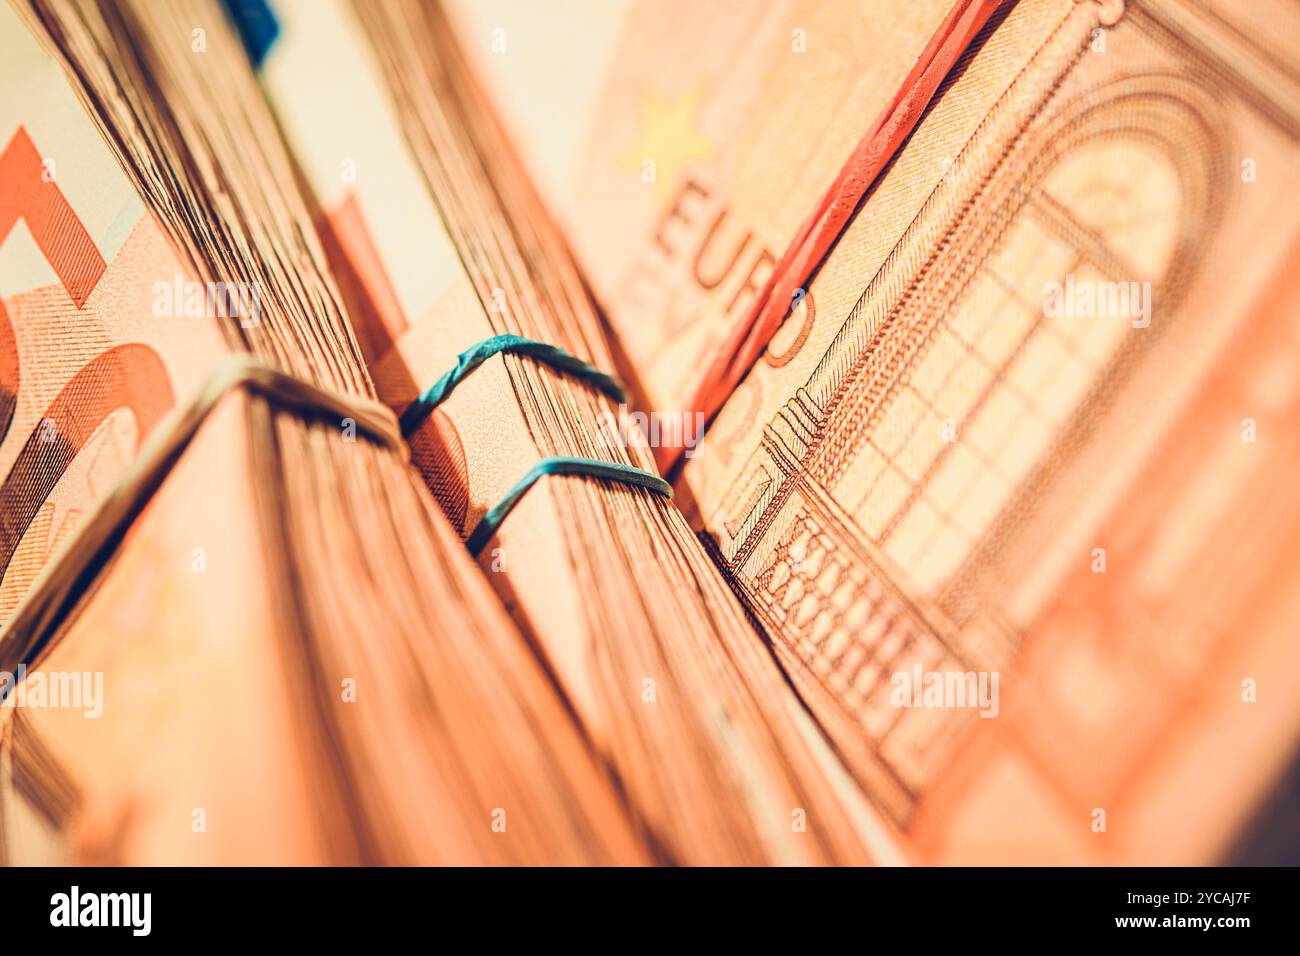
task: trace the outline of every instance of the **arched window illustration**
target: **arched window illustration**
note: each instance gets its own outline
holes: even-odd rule
[[[872,372],[879,386],[869,408],[865,442],[833,479],[857,490],[855,500],[845,502],[853,519],[918,594],[938,600],[958,587],[973,558],[1014,533],[1028,501],[1065,461],[1142,349],[1179,317],[1178,295],[1221,206],[1224,143],[1206,94],[1178,75],[1147,75],[1120,79],[1090,90],[1029,129],[988,175],[954,226],[953,236],[899,303],[869,362],[897,373]]]

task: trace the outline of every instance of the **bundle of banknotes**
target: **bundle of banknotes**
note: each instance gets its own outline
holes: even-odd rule
[[[0,25],[0,862],[118,864],[1198,864],[1237,858],[1300,751],[1300,434],[1300,8],[1288,0],[872,0],[554,0],[3,0]],[[815,262],[797,273],[792,240],[827,207],[844,218]],[[754,320],[775,296],[778,325],[755,343]],[[845,181],[859,184],[849,205],[825,199]]]

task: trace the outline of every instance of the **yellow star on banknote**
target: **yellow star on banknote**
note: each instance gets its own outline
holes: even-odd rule
[[[714,144],[698,131],[697,114],[702,95],[700,87],[694,87],[679,99],[670,100],[651,92],[644,96],[642,104],[642,138],[630,155],[630,161],[654,187],[658,199],[665,199],[671,194],[683,169],[691,160],[708,158],[714,151]]]

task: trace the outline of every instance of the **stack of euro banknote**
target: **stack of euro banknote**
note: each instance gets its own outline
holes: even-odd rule
[[[1300,8],[1288,0],[710,0],[2,0],[0,41],[0,863],[476,865],[1203,864],[1243,858],[1300,751],[1300,30]],[[517,347],[468,354],[505,336],[564,351],[569,365]],[[540,474],[539,462],[606,463]]]

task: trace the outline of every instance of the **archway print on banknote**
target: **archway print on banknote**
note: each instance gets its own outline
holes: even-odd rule
[[[1204,64],[1144,23],[1127,25],[1129,42],[1147,47],[1137,65],[1090,57],[1087,40],[1064,51],[1056,76],[1034,87],[1022,77],[964,149],[864,292],[821,362],[768,422],[710,524],[725,531],[719,547],[810,703],[878,800],[902,823],[952,750],[967,714],[947,714],[920,732],[921,717],[872,707],[889,688],[888,676],[914,659],[951,658],[974,670],[1005,667],[1031,625],[1004,612],[1005,583],[1033,568],[1036,541],[1064,494],[1053,483],[1095,480],[1099,447],[1113,440],[1113,406],[1134,391],[1129,381],[1152,361],[1147,353],[1182,322],[1183,300],[1207,258],[1207,244],[1230,209],[1227,196],[1233,142],[1221,103],[1205,93]],[[970,441],[943,439],[942,422],[960,424],[961,438],[977,434],[979,412],[1014,394],[1024,413],[998,407],[989,436],[1034,416],[1038,397],[1020,381],[1016,362],[1047,343],[1064,357],[1036,435],[1010,448],[993,443],[983,451],[994,488],[979,494],[944,481],[945,462],[972,454]],[[1160,306],[1157,322],[1055,323],[1043,312],[1043,281],[1058,264],[1063,275],[1095,275],[1094,283],[1147,282]],[[1020,330],[994,347],[982,341],[991,315]],[[897,724],[910,723],[907,745],[889,739]],[[1030,119],[1010,124],[1006,117],[1024,117],[1026,95],[1038,100]],[[912,515],[920,508],[940,517],[923,528]],[[941,246],[926,246],[941,222],[947,239]],[[958,394],[960,407],[940,408],[944,392]],[[964,504],[981,505],[977,518],[955,514]],[[952,470],[967,476],[978,472],[968,459]],[[930,252],[912,256],[909,240]],[[892,435],[899,447],[877,448]]]
[[[852,390],[811,377],[806,388],[814,396],[828,395],[825,435],[808,459],[807,471],[828,490],[842,482],[871,432],[887,424],[895,403],[909,396],[937,419],[930,435],[916,423],[895,455],[920,451],[908,465],[914,475],[891,508],[876,507],[868,536],[899,566],[906,564],[918,592],[932,597],[955,626],[965,619],[943,597],[972,565],[970,556],[981,541],[995,539],[1001,552],[1077,449],[1148,347],[1176,321],[1178,300],[1202,256],[1222,203],[1224,134],[1209,120],[1215,107],[1185,78],[1138,76],[1103,85],[1056,111],[1049,122],[1027,135],[979,188],[978,211],[955,225],[954,268],[932,263],[887,317],[848,377],[871,376]],[[1009,422],[1037,415],[1042,425],[1011,467],[1000,445],[984,448],[982,457],[1001,479],[985,515],[971,521],[946,561],[932,566],[919,555],[891,553],[890,544],[921,502],[951,517],[960,493],[941,500],[927,494],[964,442],[942,440],[938,422],[949,418],[970,435],[990,408],[1003,411],[1008,394],[1020,402]],[[1108,323],[1052,322],[1040,303],[1044,285],[1077,274],[1113,284],[1144,276],[1163,318],[1148,329],[1149,317]],[[1023,380],[1023,364],[1047,342],[1062,363],[1057,373],[1078,385],[1045,411],[1035,390],[1061,387],[1059,382]],[[924,392],[964,384],[971,386],[949,405]],[[1100,170],[1081,183],[1076,174],[1083,163]]]

